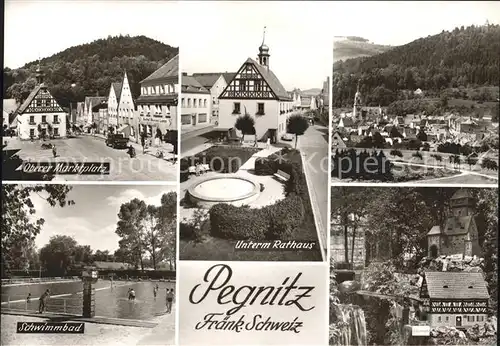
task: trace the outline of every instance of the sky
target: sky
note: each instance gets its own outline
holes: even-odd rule
[[[47,202],[37,195],[31,196],[36,210],[35,218],[45,218],[45,222],[40,233],[35,240],[35,245],[39,249],[48,243],[49,239],[55,235],[64,235],[73,236],[79,245],[90,245],[93,250],[108,250],[113,253],[118,247],[119,238],[115,233],[119,209],[121,205],[135,198],[143,199],[147,204],[160,205],[162,194],[177,190],[175,186],[133,185],[72,185],[72,190],[68,193],[68,198],[76,203],[72,206],[58,207],[51,207]]]
[[[331,74],[333,36],[360,36],[378,44],[399,45],[463,25],[482,25],[488,19],[490,23],[500,24],[500,2],[454,2],[450,1],[432,2],[389,1],[385,2],[296,1],[238,2],[185,1],[181,2],[124,0],[120,1],[7,0],[5,6],[5,65],[14,68],[42,57],[46,57],[72,46],[85,43],[112,35],[145,35],[173,46],[180,46],[180,59],[181,69],[186,72],[235,72],[248,57],[256,58],[263,34],[263,27],[267,26],[266,43],[270,49],[270,66],[287,90],[299,88],[303,90],[311,88],[321,88],[324,80]]]
[[[57,0],[5,0],[4,65],[13,68],[22,67],[25,63],[37,60],[40,57],[47,57],[71,47],[111,36],[128,34],[132,36],[143,35],[175,47],[179,47],[180,41],[178,19],[178,6],[177,2],[159,1],[137,1],[127,0],[123,1]]]

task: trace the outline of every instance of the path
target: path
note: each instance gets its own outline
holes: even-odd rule
[[[328,199],[328,190],[330,177],[328,162],[328,128],[321,125],[315,125],[309,127],[305,134],[299,137],[297,146],[303,155],[305,172],[310,192],[310,196],[317,225],[320,241],[326,250],[327,243]]]
[[[147,335],[140,340],[136,345],[175,345],[175,324],[176,308],[175,303],[172,308],[172,312],[170,314],[166,314],[162,316],[157,319],[158,325],[150,331],[149,331]]]

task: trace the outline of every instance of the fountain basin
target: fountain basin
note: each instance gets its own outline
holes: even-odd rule
[[[256,200],[260,193],[260,184],[249,178],[237,175],[221,174],[220,176],[210,177],[194,183],[188,190],[189,198],[192,203],[204,208],[209,208],[214,205],[220,203],[226,203],[238,206],[248,204]]]

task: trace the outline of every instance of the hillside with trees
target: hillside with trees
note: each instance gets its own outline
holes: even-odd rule
[[[40,65],[45,74],[45,81],[54,97],[65,107],[71,102],[83,101],[86,96],[108,96],[111,83],[121,81],[126,69],[133,96],[137,98],[140,94],[140,87],[139,82],[177,54],[179,49],[144,36],[138,36],[132,37],[127,35],[111,37],[72,47],[46,58],[40,59]],[[27,97],[36,84],[35,73],[38,66],[38,61],[32,61],[17,69],[4,68],[3,75],[4,82],[3,89],[4,98],[14,98],[21,101]]]
[[[370,57],[362,57],[335,62],[333,69],[333,104],[335,108],[350,107],[359,81],[364,104],[368,106],[388,106],[395,101],[416,99],[424,97],[413,92],[420,88],[425,98],[430,99],[441,109],[453,108],[461,110],[474,108],[477,103],[482,104],[486,107],[494,108],[498,97],[500,54],[500,25],[487,24],[482,26],[474,26],[455,28],[452,32],[444,31],[439,34],[419,39],[407,44]],[[458,104],[448,101],[453,99],[465,100]]]

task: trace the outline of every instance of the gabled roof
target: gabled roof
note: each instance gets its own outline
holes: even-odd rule
[[[458,216],[449,217],[446,221],[444,229],[444,233],[448,235],[457,235],[464,234],[468,233],[473,217],[474,216],[464,216],[456,217]]]
[[[440,226],[433,226],[429,232],[428,231],[427,236],[436,235],[437,235],[441,234],[441,230]]]
[[[229,84],[232,79],[236,76],[236,73],[232,73],[226,72],[222,74],[226,81],[226,83],[228,83]]]
[[[489,296],[486,284],[482,273],[462,272],[426,272],[424,279],[427,285],[428,294],[430,299],[489,299]]]
[[[153,81],[174,78],[172,79],[178,78],[179,70],[179,55],[177,55],[171,59],[150,75],[140,82],[141,84],[144,82],[149,82]]]
[[[26,110],[38,93],[42,86],[43,85],[37,85],[31,92],[27,98],[22,104],[19,108],[17,112],[18,114],[22,114]]]
[[[267,83],[275,95],[281,100],[291,100],[286,90],[281,83],[274,73],[268,68],[259,64],[259,63],[249,57],[246,62],[252,64],[261,75]]]
[[[197,79],[192,76],[182,75],[181,80],[182,92],[193,93],[209,94],[210,92],[201,84],[197,81]]]
[[[473,198],[471,191],[469,189],[465,189],[461,188],[456,191],[451,198],[451,200],[455,199],[468,198]]]
[[[114,82],[116,83],[112,83],[111,87],[113,88],[117,99],[118,104],[119,103],[122,89],[123,85],[123,83],[121,82]]]
[[[107,101],[108,98],[107,97],[95,96],[91,97],[87,96],[85,99],[85,103],[87,107],[93,107]]]
[[[221,76],[223,74],[219,73],[193,73],[192,76],[204,87],[208,89],[210,89]]]

